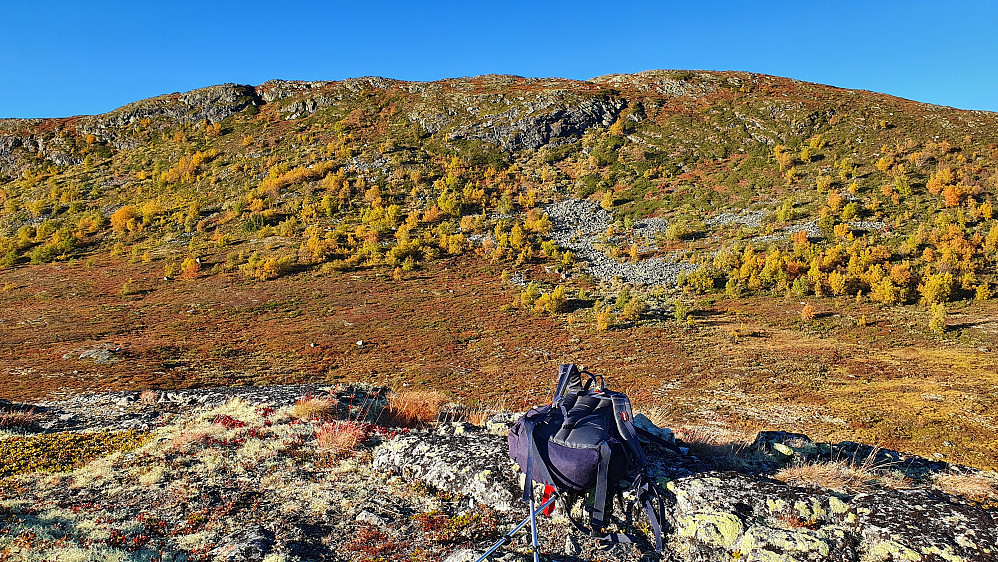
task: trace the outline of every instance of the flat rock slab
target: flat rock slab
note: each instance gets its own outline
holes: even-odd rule
[[[423,481],[439,489],[468,496],[479,504],[487,505],[499,511],[509,511],[519,508],[520,491],[517,474],[509,457],[506,437],[482,433],[445,434],[430,432],[415,432],[393,438],[377,448],[373,454],[373,465],[375,469],[388,471]]]

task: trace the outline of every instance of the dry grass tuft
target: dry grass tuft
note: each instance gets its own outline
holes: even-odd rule
[[[879,488],[903,489],[912,487],[912,480],[898,471],[888,470],[889,465],[875,463],[879,448],[874,448],[866,459],[861,462],[854,460],[834,460],[792,465],[781,470],[773,477],[789,484],[816,486],[840,492],[859,493],[869,492]]]
[[[339,421],[323,424],[314,432],[318,450],[340,453],[355,449],[367,436],[367,431],[361,424],[351,421]]]
[[[40,415],[36,414],[32,409],[28,411],[0,412],[0,429],[7,429],[30,430],[36,428],[37,424],[40,419]]]
[[[773,478],[793,485],[816,486],[826,489],[850,493],[860,493],[869,492],[877,488],[880,480],[876,474],[861,466],[855,466],[843,461],[831,461],[808,464],[794,465],[784,468],[775,474]]]
[[[998,501],[998,482],[994,477],[990,477],[983,473],[969,473],[947,472],[933,475],[932,480],[934,485],[944,492],[950,494],[981,502],[990,501]]]
[[[488,401],[478,402],[467,409],[465,416],[468,422],[477,426],[482,426],[491,417],[498,414],[510,411],[507,402],[506,396],[503,395]]]
[[[441,410],[448,400],[443,394],[437,391],[405,391],[398,393],[393,393],[389,398],[385,412],[391,422],[403,426],[418,426],[436,422],[439,418]]]
[[[159,393],[154,390],[145,390],[140,393],[139,398],[139,402],[146,405],[157,405],[159,398]]]
[[[752,452],[751,445],[755,439],[755,433],[750,433],[724,428],[704,426],[694,426],[690,427],[680,427],[675,430],[675,436],[689,447],[689,453],[694,456],[711,459],[725,464],[734,465],[738,464],[739,457],[743,457]]]
[[[290,412],[294,417],[301,419],[332,419],[335,415],[337,402],[334,399],[306,396],[301,398],[291,407]]]

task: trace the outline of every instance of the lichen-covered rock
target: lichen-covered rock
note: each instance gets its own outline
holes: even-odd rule
[[[496,436],[497,435],[507,436],[510,428],[522,417],[522,413],[503,412],[490,416],[484,423],[483,430]]]
[[[264,560],[266,555],[270,552],[274,542],[274,532],[259,526],[254,526],[249,528],[238,530],[226,536],[210,553],[215,561],[224,562],[234,561],[244,562]]]
[[[783,561],[890,562],[910,560],[985,561],[998,559],[998,512],[977,504],[922,488],[910,490],[885,490],[856,495],[839,494],[828,490],[788,485],[762,475],[698,470],[692,457],[664,457],[653,454],[649,466],[653,475],[672,492],[666,536],[669,550],[664,559],[697,562],[739,560],[767,562]],[[465,424],[452,424],[439,431],[414,433],[392,439],[374,451],[374,466],[422,480],[437,488],[464,495],[503,511],[517,507],[518,483],[502,436],[490,435]],[[766,431],[755,440],[761,452],[796,460],[820,458],[828,452],[805,435]],[[687,466],[684,470],[664,470],[665,465]],[[883,455],[900,455],[887,450]],[[854,452],[869,452],[858,447]]]
[[[828,560],[878,562],[909,560],[998,560],[998,520],[994,511],[924,490],[887,490],[850,497],[784,485],[775,481],[734,473],[712,473],[671,481],[668,488],[675,494],[673,548],[687,560],[696,561],[737,559],[744,560],[781,560],[785,561]]]
[[[487,505],[499,511],[511,511],[518,501],[518,485],[512,463],[509,458],[505,437],[482,433],[466,433],[446,434],[434,432],[416,432],[391,439],[377,448],[373,454],[373,464],[375,469],[400,473],[423,481],[437,488],[468,496],[477,503]]]
[[[998,560],[998,512],[960,501],[953,497],[940,495],[926,489],[883,492],[856,496],[851,502],[857,516],[857,526],[868,551],[867,561],[905,560],[912,553],[917,554],[915,561],[935,557],[944,560]]]
[[[788,461],[792,460],[800,462],[815,459],[818,455],[818,449],[815,443],[806,435],[781,431],[760,431],[757,436],[752,446],[756,449],[773,455],[779,459]]]

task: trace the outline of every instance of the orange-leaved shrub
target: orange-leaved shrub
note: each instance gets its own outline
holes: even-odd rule
[[[802,321],[807,322],[811,322],[815,317],[816,313],[816,309],[812,304],[808,303],[804,307],[801,312],[801,317]]]

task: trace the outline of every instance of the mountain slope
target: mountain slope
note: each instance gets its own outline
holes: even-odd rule
[[[955,442],[971,464],[993,463],[994,325],[998,226],[993,219],[998,157],[998,114],[950,109],[886,96],[749,73],[658,70],[582,81],[485,76],[418,83],[378,78],[217,86],[135,102],[107,114],[48,120],[0,120],[0,266],[3,337],[0,391],[18,399],[66,388],[133,388],[343,378],[446,387],[472,401],[510,388],[541,393],[548,382],[531,374],[567,355],[619,374],[682,417],[724,417],[730,423],[792,423],[779,417],[788,403],[822,435],[853,436],[929,453]],[[81,353],[120,348],[106,366],[80,362]],[[493,376],[506,370],[523,374],[497,390]]]

